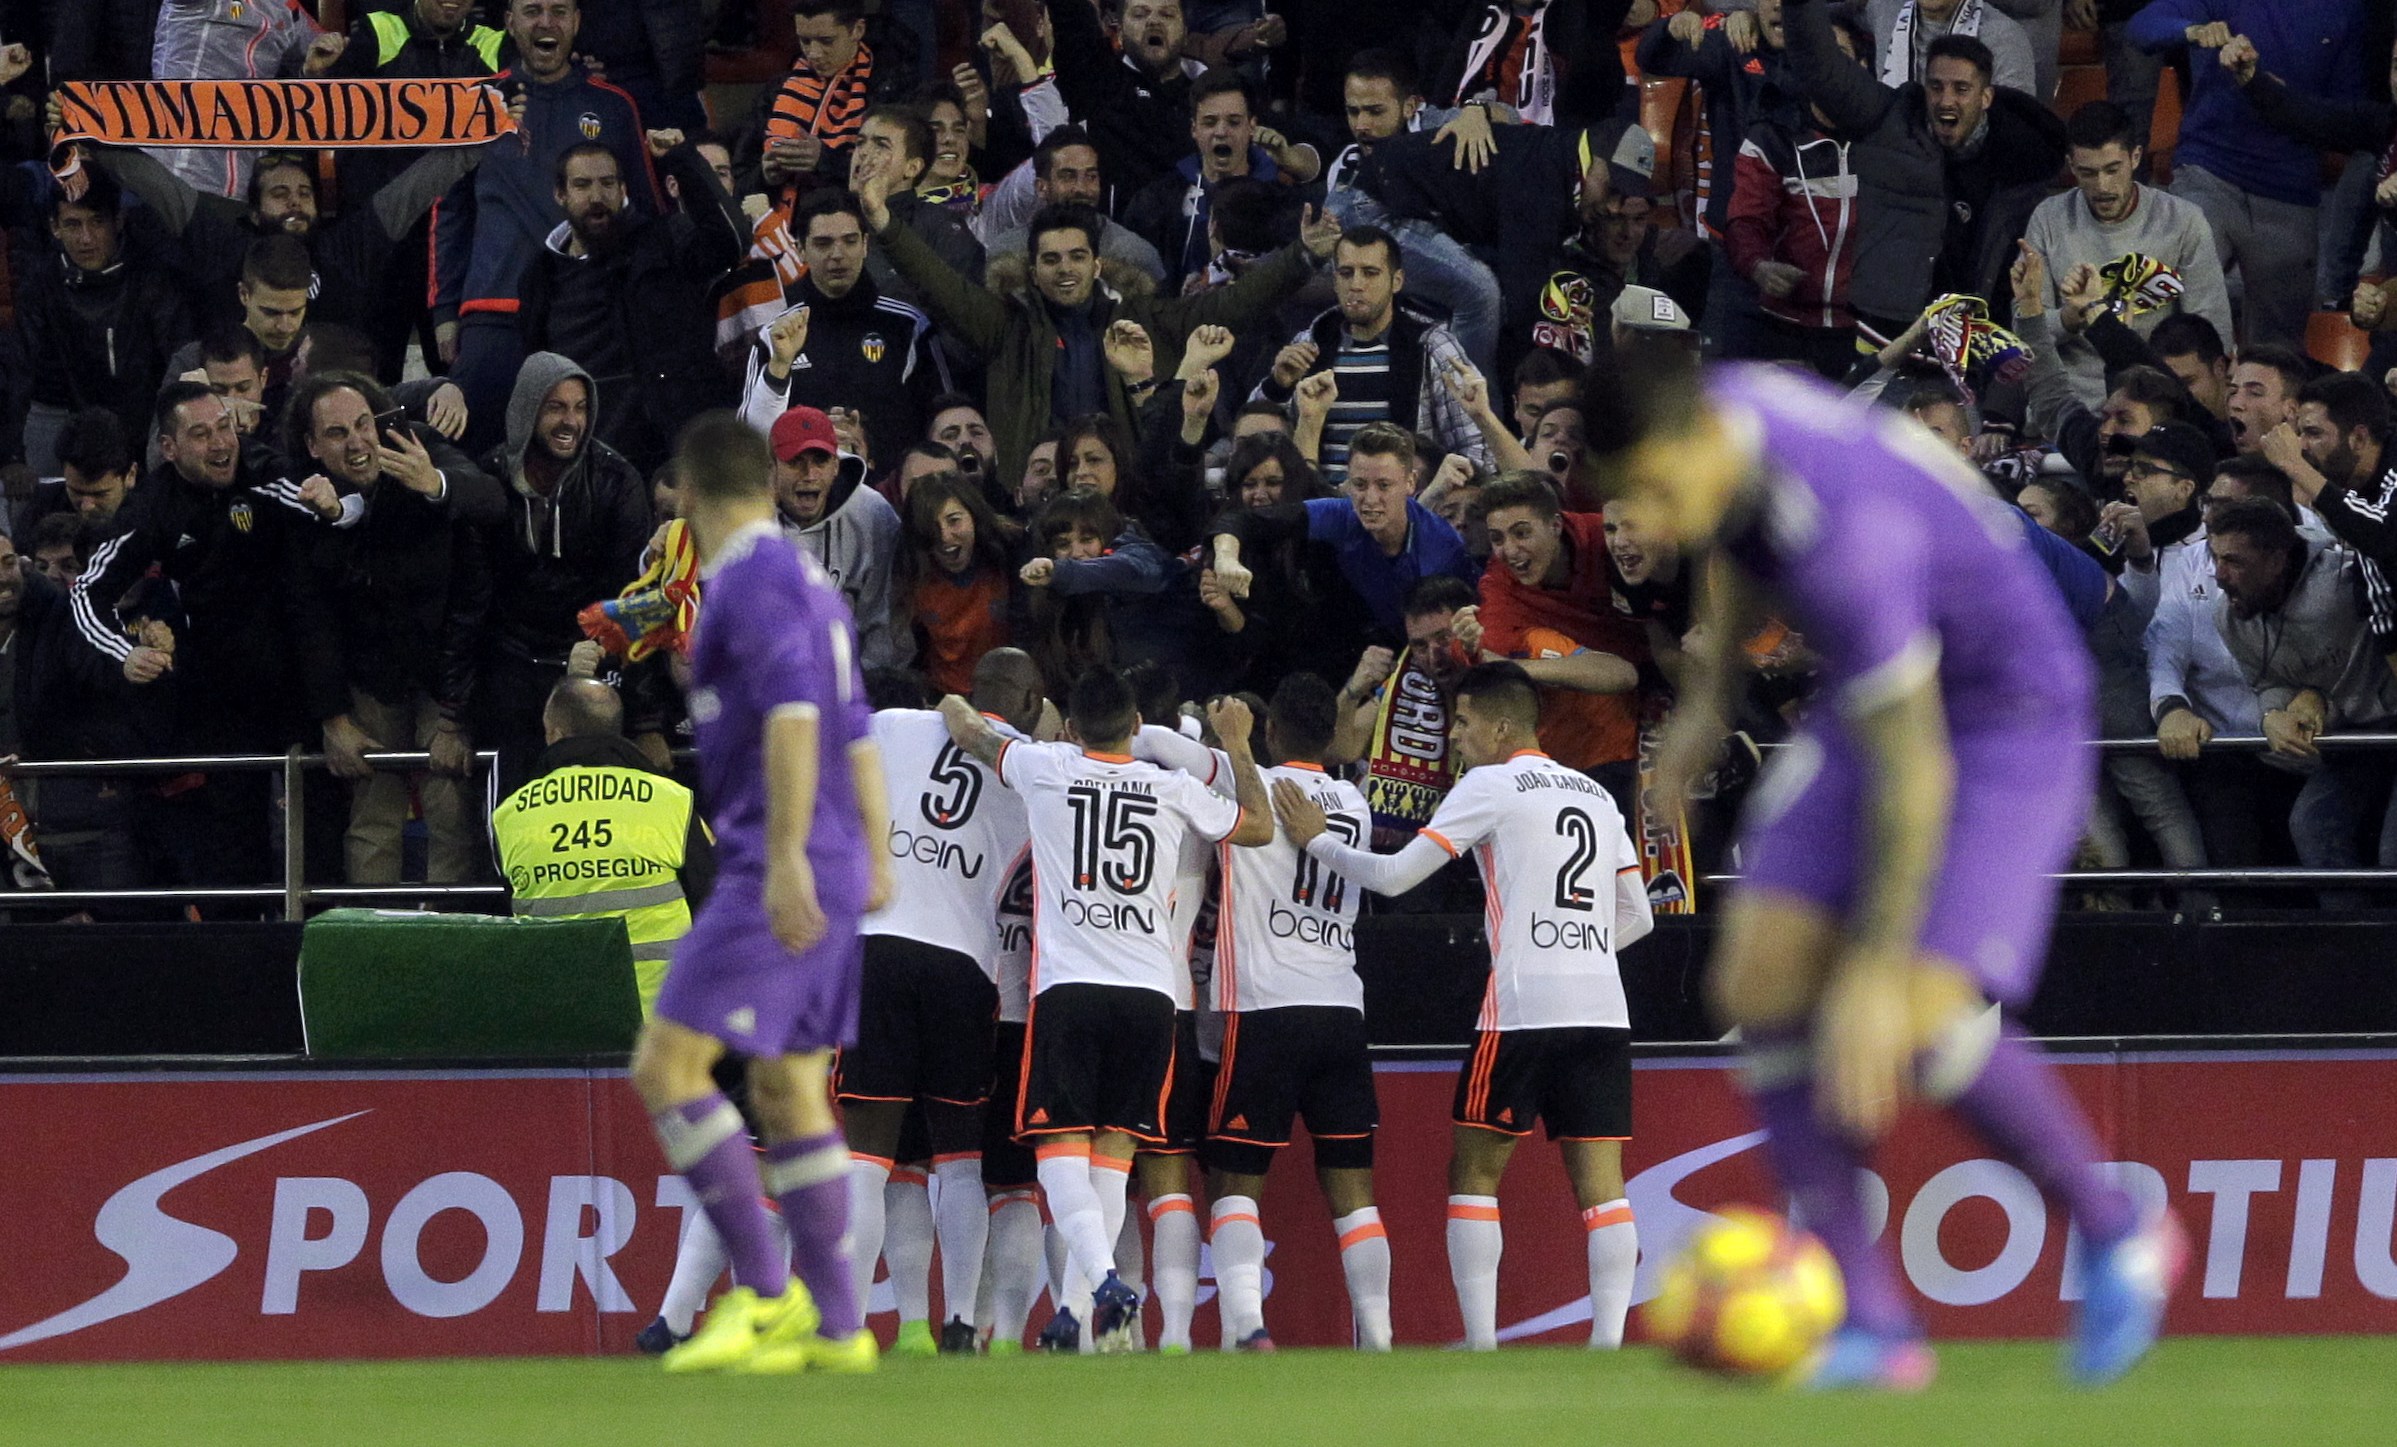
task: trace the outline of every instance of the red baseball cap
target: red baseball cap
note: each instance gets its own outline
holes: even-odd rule
[[[773,455],[778,461],[789,463],[810,450],[836,456],[839,451],[837,436],[827,413],[811,407],[800,406],[787,409],[774,423],[770,431],[770,444]]]

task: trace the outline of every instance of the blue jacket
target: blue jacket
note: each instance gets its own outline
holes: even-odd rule
[[[1378,629],[1396,638],[1404,635],[1404,599],[1420,579],[1445,574],[1473,584],[1479,574],[1459,535],[1449,524],[1411,497],[1408,502],[1409,530],[1404,548],[1395,556],[1386,556],[1358,520],[1351,503],[1346,498],[1317,498],[1226,516],[1212,531],[1237,533],[1242,539],[1244,559],[1303,529],[1305,538],[1329,547],[1343,578],[1365,605]]]
[[[2361,98],[2364,84],[2364,7],[2360,0],[2155,0],[2132,18],[2127,32],[2134,43],[2151,52],[2183,48],[2186,28],[2218,20],[2255,42],[2261,66],[2298,94],[2334,101]],[[2287,204],[2314,207],[2320,202],[2320,161],[2316,149],[2265,124],[2213,49],[2191,54],[2192,89],[2174,156],[2175,165],[2195,165],[2247,193]]]
[[[457,184],[435,208],[434,268],[430,283],[437,322],[479,313],[515,314],[519,308],[519,282],[527,266],[539,258],[545,238],[564,218],[555,200],[555,166],[560,155],[589,139],[607,145],[618,158],[630,206],[653,218],[669,214],[648,153],[639,108],[627,93],[575,65],[562,81],[535,85],[515,70],[499,72],[493,82],[511,91],[521,84],[528,100],[523,130],[531,138],[529,148],[504,139],[488,147],[474,173]]]

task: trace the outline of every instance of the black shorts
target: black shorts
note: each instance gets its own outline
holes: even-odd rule
[[[997,988],[969,955],[900,937],[871,934],[865,938],[857,1042],[841,1054],[836,1095],[844,1101],[932,1101],[977,1108],[990,1098],[993,1078],[993,1029],[998,1011]]]
[[[1176,1047],[1175,1012],[1172,997],[1141,987],[1074,983],[1051,987],[1034,996],[1030,1013],[1028,1061],[1017,1099],[1016,1133],[1033,1141],[1054,1134],[1114,1130],[1155,1146],[1162,1143]]]
[[[1453,1110],[1454,1122],[1520,1137],[1530,1133],[1535,1118],[1543,1123],[1550,1140],[1628,1140],[1632,1130],[1632,1073],[1628,1029],[1588,1027],[1481,1032],[1458,1080]]]
[[[1177,1011],[1175,1019],[1176,1040],[1171,1091],[1165,1113],[1165,1141],[1152,1152],[1159,1154],[1189,1154],[1197,1152],[1205,1136],[1208,1104],[1214,1091],[1217,1068],[1206,1061],[1199,1049],[1198,1013]]]
[[[995,1076],[992,1098],[983,1108],[982,1171],[985,1186],[991,1188],[1028,1188],[1037,1184],[1036,1162],[1032,1151],[1014,1138],[1015,1105],[1024,1067],[1026,1028],[1022,1023],[1000,1022],[995,1029]]]
[[[1289,1142],[1293,1120],[1302,1118],[1322,1157],[1324,1142],[1362,1141],[1363,1161],[1353,1159],[1360,1147],[1343,1147],[1338,1165],[1370,1165],[1370,1140],[1378,1122],[1378,1106],[1363,1015],[1358,1010],[1326,1006],[1291,1006],[1227,1014],[1222,1066],[1209,1114],[1210,1163],[1243,1175],[1261,1173],[1250,1166]]]

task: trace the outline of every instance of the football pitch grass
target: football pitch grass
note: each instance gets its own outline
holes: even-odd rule
[[[2397,1439],[2397,1338],[2198,1339],[2169,1342],[2127,1382],[2098,1393],[2061,1386],[2052,1343],[1952,1345],[1941,1350],[1941,1380],[1920,1398],[1812,1397],[1695,1376],[1645,1348],[1605,1357],[1568,1349],[1515,1349],[1486,1357],[1417,1350],[1379,1358],[1324,1351],[1245,1357],[889,1361],[871,1378],[668,1378],[647,1360],[546,1359],[306,1364],[0,1367],[0,1443],[184,1447],[404,1447],[698,1447],[788,1444],[953,1447],[984,1443],[1119,1442],[1141,1447],[1435,1443],[1495,1447],[1523,1444],[1879,1444],[2385,1443]]]

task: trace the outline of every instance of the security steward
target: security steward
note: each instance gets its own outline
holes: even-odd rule
[[[570,676],[558,682],[546,701],[543,718],[546,745],[531,780],[502,801],[491,816],[494,841],[516,915],[555,919],[619,916],[628,925],[643,1016],[651,1012],[671,956],[714,876],[712,842],[688,788],[654,771],[644,754],[623,735],[623,705],[616,691],[598,680]]]

